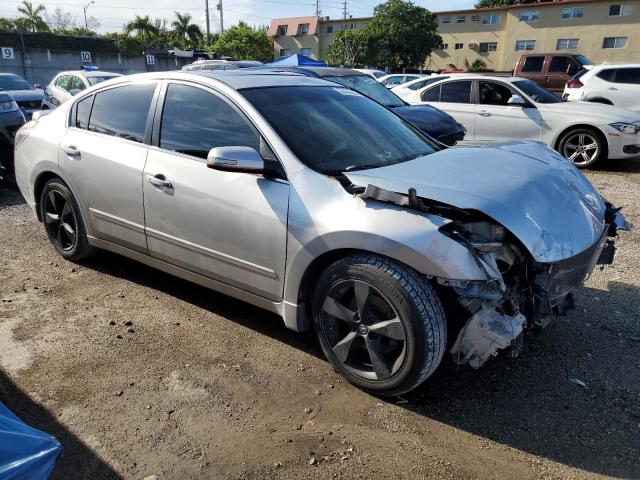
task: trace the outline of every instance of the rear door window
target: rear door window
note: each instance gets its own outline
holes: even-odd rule
[[[441,85],[440,101],[443,102],[467,104],[471,103],[471,89],[472,81],[453,81]]]
[[[112,88],[95,94],[95,98],[88,127],[90,131],[122,138],[137,142],[143,143],[150,107],[156,88],[156,83],[146,83],[144,84],[135,84]]]
[[[243,115],[223,99],[212,93],[196,87],[179,84],[171,84],[168,88],[163,109],[160,132],[160,147],[166,149],[206,159],[210,150],[215,147],[230,146],[245,146],[260,150],[260,138],[258,133]]]
[[[640,84],[640,68],[620,68],[616,70],[615,79],[615,83],[629,84]]]
[[[568,68],[571,63],[568,57],[563,57],[552,57],[549,67],[549,73],[567,73]]]
[[[542,73],[545,57],[543,56],[530,56],[526,57],[522,67],[522,72],[533,73]]]

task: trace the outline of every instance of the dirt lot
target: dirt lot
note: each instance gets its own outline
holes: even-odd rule
[[[578,309],[544,332],[528,337],[521,358],[496,357],[482,370],[456,369],[447,360],[426,384],[404,400],[383,401],[345,384],[323,358],[313,336],[288,332],[276,316],[113,255],[103,254],[80,267],[63,261],[48,244],[43,230],[18,195],[0,187],[0,399],[27,422],[58,437],[65,449],[53,476],[58,479],[139,479],[156,474],[156,479],[306,478],[596,478],[602,476],[640,478],[640,255],[640,230],[621,235],[615,266],[596,272],[577,294]],[[628,219],[640,226],[640,161],[618,162],[612,168],[587,174],[612,202],[623,206]],[[586,383],[586,388],[570,382],[573,377]]]

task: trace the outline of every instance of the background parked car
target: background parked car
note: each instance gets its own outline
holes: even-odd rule
[[[547,89],[554,92],[562,92],[567,81],[575,74],[586,66],[594,64],[589,59],[582,55],[577,54],[555,53],[546,53],[536,54],[525,54],[521,55],[514,69],[513,76],[530,79]]]
[[[62,72],[56,75],[45,89],[42,104],[42,109],[54,109],[66,100],[79,93],[83,90],[104,81],[119,77],[122,74],[92,70],[88,71],[83,70],[79,71],[70,71]]]
[[[298,73],[331,81],[351,88],[371,98],[387,107],[428,135],[434,138],[443,144],[449,146],[455,145],[458,141],[463,140],[466,132],[464,127],[454,120],[452,116],[434,107],[425,105],[410,105],[368,75],[360,72],[360,70],[328,67],[300,67],[264,67],[277,71]]]
[[[11,96],[7,93],[0,92],[0,177],[4,177],[3,173],[7,173],[13,171],[13,149],[15,133],[25,122],[25,117],[18,105]]]
[[[247,60],[233,60],[229,62],[231,63],[239,68],[253,68],[260,67],[264,65],[263,63],[259,61]]]
[[[392,87],[391,91],[400,97],[404,99],[409,95],[414,92],[420,89],[437,81],[443,80],[448,78],[452,75],[431,74],[433,75],[418,78],[403,84]]]
[[[629,110],[640,111],[640,64],[635,64],[597,65],[583,69],[567,82],[564,90],[563,99],[570,101],[585,101],[601,103],[618,106]]]
[[[633,157],[640,154],[640,115],[630,111],[605,105],[582,102],[565,102],[533,81],[521,78],[493,77],[477,75],[466,75],[437,82],[412,94],[411,103],[426,102],[437,106],[450,114],[468,129],[467,139],[480,140],[528,139],[542,141],[582,168],[590,166],[599,160]]]
[[[417,79],[423,76],[419,74],[390,74],[384,76],[377,79],[380,83],[388,88],[392,88],[395,86],[401,85],[406,83]]]
[[[374,69],[360,68],[356,68],[355,70],[368,75],[375,79],[377,79],[387,75],[387,73],[381,70]]]
[[[202,70],[209,71],[215,71],[236,70],[240,68],[240,67],[229,61],[225,60],[200,60],[191,64],[183,66],[182,69],[184,71],[198,71]]]
[[[6,93],[10,95],[23,112],[28,121],[31,117],[32,113],[40,109],[44,94],[39,84],[32,85],[28,82],[18,75],[7,73],[0,73],[0,93]]]

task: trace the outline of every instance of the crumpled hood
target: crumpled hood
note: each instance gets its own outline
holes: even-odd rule
[[[448,149],[404,163],[368,170],[345,173],[353,184],[365,187],[369,184],[399,193],[407,193],[410,188],[415,188],[418,196],[461,208],[481,211],[504,226],[518,238],[538,262],[554,262],[571,257],[591,247],[603,235],[605,208],[604,201],[592,185],[575,166],[540,142],[513,141],[509,142],[488,142]]]

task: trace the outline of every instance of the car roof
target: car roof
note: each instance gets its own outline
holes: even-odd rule
[[[334,77],[338,76],[342,77],[351,76],[368,76],[367,74],[351,69],[345,68],[310,66],[291,66],[289,67],[285,66],[281,67],[267,65],[262,69],[266,70],[295,73],[303,75],[319,77],[319,78],[328,77]]]
[[[176,80],[190,80],[203,81],[210,80],[213,85],[217,80],[236,90],[255,88],[292,86],[335,86],[335,84],[316,78],[285,72],[277,72],[266,69],[239,69],[224,71],[175,71],[143,73],[120,77],[117,81],[110,81],[112,85],[122,82],[159,79]]]
[[[99,77],[106,76],[122,76],[122,74],[113,72],[102,71],[96,70],[89,71],[83,70],[77,70],[73,71],[66,71],[60,72],[55,76],[68,75],[81,75],[87,78]]]
[[[597,69],[610,68],[638,68],[640,67],[640,63],[623,63],[611,62],[613,63],[609,63],[597,64],[592,66],[591,70]]]

